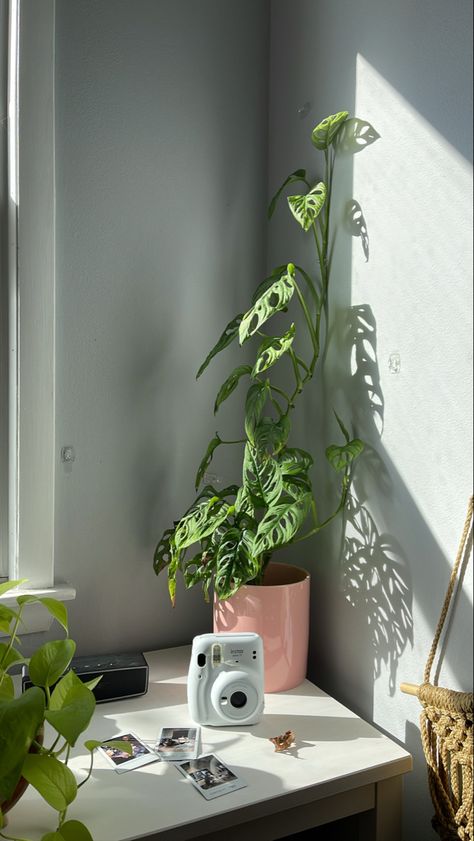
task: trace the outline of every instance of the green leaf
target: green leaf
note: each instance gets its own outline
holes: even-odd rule
[[[280,503],[269,509],[259,524],[254,545],[254,553],[258,555],[265,552],[269,552],[278,547],[288,545],[301,526],[307,515],[312,500],[311,493],[307,493],[297,500],[291,499]]]
[[[310,493],[312,494],[312,488],[310,480],[308,476],[303,474],[297,475],[299,476],[285,477],[283,479],[284,492],[295,500],[297,501],[301,500],[304,495]]]
[[[243,468],[243,483],[251,499],[258,507],[271,506],[280,498],[283,488],[283,484],[281,471],[276,461],[247,443],[245,448]]]
[[[306,170],[302,169],[298,169],[289,175],[280,187],[271,200],[270,204],[268,208],[268,218],[269,220],[272,216],[276,207],[278,200],[282,192],[287,185],[292,183],[301,181],[307,184],[306,177]]]
[[[275,280],[280,278],[282,274],[286,272],[287,268],[287,264],[283,264],[274,268],[269,276],[264,279],[257,287],[253,294],[252,299],[252,305],[271,287]]]
[[[85,686],[91,691],[99,684],[103,677],[103,675],[100,675],[88,681],[84,681],[84,686]]]
[[[288,438],[291,427],[291,423],[289,417],[285,415],[276,421],[269,417],[263,417],[259,422],[254,432],[255,447],[271,455],[278,453],[284,446]]]
[[[348,116],[348,111],[341,111],[336,114],[328,116],[315,127],[312,133],[312,144],[319,150],[324,150],[328,148],[334,140],[342,125]]]
[[[41,603],[64,629],[68,633],[68,614],[66,605],[56,599],[47,597],[42,597],[38,599]]]
[[[288,204],[293,215],[304,230],[308,231],[316,219],[323,208],[327,192],[324,182],[319,182],[310,192],[305,195],[288,196]]]
[[[235,509],[236,515],[247,515],[253,517],[255,513],[254,505],[250,497],[248,489],[243,484],[239,489],[235,502]]]
[[[230,344],[237,335],[239,331],[239,326],[242,319],[242,314],[239,314],[228,324],[218,341],[209,353],[197,372],[196,379],[200,377],[203,372],[207,367],[214,356]]]
[[[348,444],[350,440],[350,436],[348,431],[343,423],[342,419],[337,414],[334,409],[333,411],[335,416],[338,424],[345,439]]]
[[[40,794],[53,809],[63,812],[75,798],[77,793],[77,785],[73,772],[55,757],[43,754],[30,754],[25,757],[23,768],[23,776]]]
[[[268,288],[257,300],[254,305],[243,317],[239,329],[239,340],[241,345],[261,327],[269,318],[286,307],[294,292],[294,278],[295,270],[293,264],[289,263],[286,272]]]
[[[216,432],[216,436],[210,441],[205,454],[200,464],[196,475],[195,484],[195,488],[197,492],[197,490],[201,482],[208,467],[212,460],[215,449],[221,444],[221,440]]]
[[[10,648],[8,644],[0,643],[0,668],[6,670],[14,664],[19,664],[27,662],[27,659],[18,650],[13,647]]]
[[[298,448],[286,448],[281,454],[279,461],[280,468],[284,476],[293,476],[301,474],[306,474],[308,470],[313,464],[313,457],[307,452]]]
[[[65,738],[69,745],[74,746],[78,737],[87,727],[91,719],[96,705],[93,693],[77,676],[71,669],[56,685],[51,697],[49,707],[45,714],[46,720]]]
[[[155,550],[153,564],[155,573],[158,575],[164,568],[168,566],[171,560],[172,551],[170,543],[174,535],[175,531],[174,529],[166,529],[164,532]]]
[[[17,613],[12,609],[2,605],[0,605],[0,632],[10,636],[10,626],[12,621],[17,617]]]
[[[46,686],[51,687],[59,679],[69,666],[75,651],[76,647],[75,641],[68,639],[45,643],[32,655],[29,665],[29,674],[32,681],[36,686]]]
[[[204,545],[203,551],[198,553],[191,559],[187,562],[183,571],[183,575],[186,588],[190,588],[199,583],[207,584],[211,582],[214,570],[214,550],[211,546],[211,540],[203,541]]]
[[[229,512],[230,508],[226,501],[220,500],[217,496],[212,498],[199,501],[181,520],[176,528],[175,537],[175,546],[177,550],[182,550],[209,535],[225,520]]]
[[[261,382],[254,383],[247,392],[245,408],[245,427],[246,435],[253,444],[254,441],[254,432],[256,427],[259,422],[262,412],[270,392],[270,386],[268,380],[263,383]]]
[[[214,414],[216,414],[221,404],[227,399],[237,386],[241,377],[246,374],[250,374],[252,370],[251,366],[247,365],[242,365],[235,368],[221,387],[217,395],[214,407]]]
[[[4,700],[0,700],[0,802],[10,797],[21,774],[22,763],[42,723],[45,705],[45,699],[43,691],[36,687],[32,687],[17,698]]]
[[[60,837],[65,841],[93,841],[92,836],[86,826],[82,822],[75,820],[69,820],[61,825],[60,832]]]
[[[105,740],[100,741],[96,740],[88,740],[84,742],[85,749],[92,753],[96,749],[100,747],[105,744],[110,747],[115,748],[124,752],[130,755],[134,754],[133,753],[133,749],[130,743],[125,741],[119,740]]]
[[[253,378],[273,365],[282,355],[286,353],[291,346],[295,336],[295,326],[293,322],[288,331],[281,337],[268,337],[264,339],[259,348],[256,362],[251,372]]]
[[[19,605],[37,603],[41,603],[55,619],[60,623],[67,633],[68,630],[68,624],[67,609],[63,603],[53,598],[30,595],[26,594],[18,597],[17,601]]]
[[[14,690],[14,686],[12,677],[8,674],[6,672],[2,674],[0,670],[0,700],[8,700],[14,698],[15,693]]]
[[[219,548],[217,559],[217,568],[214,583],[215,592],[220,599],[228,598],[236,592],[243,583],[254,578],[258,571],[258,565],[255,561],[252,554],[254,534],[247,530],[233,527],[227,531]]]
[[[4,595],[8,591],[15,588],[15,587],[20,586],[28,580],[24,578],[19,580],[10,580],[0,584],[0,596]]]
[[[361,440],[356,438],[349,442],[343,446],[331,445],[326,449],[326,457],[333,468],[338,472],[345,470],[362,452],[364,448],[364,444]]]

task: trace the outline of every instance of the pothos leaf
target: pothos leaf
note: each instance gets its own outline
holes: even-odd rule
[[[273,214],[280,195],[286,186],[291,183],[303,181],[305,183],[307,183],[306,178],[306,170],[302,169],[298,169],[289,175],[277,191],[271,200],[268,209],[268,219],[270,219]]]
[[[287,268],[287,272],[272,284],[257,300],[252,308],[243,316],[239,329],[239,340],[241,345],[251,336],[272,316],[286,307],[294,292],[294,280],[295,270],[294,265],[290,263]]]
[[[86,826],[82,822],[75,820],[69,820],[64,823],[61,826],[59,837],[62,841],[93,841],[92,836]]]
[[[243,470],[243,482],[250,498],[258,507],[274,505],[281,495],[283,488],[283,484],[281,471],[276,461],[247,443],[245,448]]]
[[[248,438],[253,444],[254,438],[254,431],[259,421],[267,399],[270,393],[270,385],[268,380],[263,383],[259,381],[251,386],[247,393],[245,408],[245,430]]]
[[[313,129],[312,136],[312,144],[319,150],[324,150],[328,148],[334,140],[342,125],[348,116],[348,111],[342,111],[329,116],[323,120]]]
[[[242,365],[235,368],[221,387],[217,395],[214,407],[214,414],[216,414],[221,404],[227,399],[237,386],[241,377],[252,372],[251,366],[247,365]]]
[[[251,372],[253,378],[273,365],[282,355],[286,353],[291,346],[295,336],[295,326],[293,322],[288,330],[282,337],[268,337],[263,340],[258,350],[258,354],[256,362]]]
[[[364,448],[364,444],[361,440],[356,438],[350,441],[343,446],[331,445],[326,449],[326,457],[333,468],[338,472],[342,471],[349,467],[353,460],[355,460],[362,452]]]
[[[73,773],[69,767],[53,756],[29,753],[25,758],[22,774],[25,778],[41,795],[48,804],[61,813],[75,799],[77,791],[77,784]]]
[[[10,590],[26,582],[28,580],[25,578],[17,580],[10,580],[0,584],[0,596],[3,595]]]
[[[195,488],[197,492],[197,490],[201,482],[208,467],[212,460],[215,449],[221,444],[221,440],[216,432],[216,436],[210,441],[205,454],[200,464],[196,475],[195,484]]]
[[[308,231],[316,219],[323,208],[327,192],[324,182],[319,182],[310,192],[305,195],[288,196],[288,204],[293,215],[305,232]]]
[[[238,314],[233,320],[231,320],[224,330],[218,341],[211,350],[197,372],[196,379],[200,377],[203,372],[207,367],[214,356],[230,344],[237,335],[242,318],[242,314]]]
[[[269,552],[276,548],[290,543],[304,521],[308,513],[312,497],[310,493],[305,493],[298,499],[288,499],[274,506],[268,510],[259,524],[254,543],[254,555],[259,555],[265,552]]]

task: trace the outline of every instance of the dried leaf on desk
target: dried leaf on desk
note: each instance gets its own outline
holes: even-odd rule
[[[288,749],[294,744],[295,740],[295,735],[293,731],[289,730],[283,734],[269,739],[274,744],[276,752],[280,752]]]

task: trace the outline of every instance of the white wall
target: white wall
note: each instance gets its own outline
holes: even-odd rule
[[[268,3],[264,2],[221,0],[57,0],[56,62],[57,246],[57,384],[56,563],[58,576],[77,586],[77,601],[70,606],[71,630],[81,653],[142,650],[189,642],[195,633],[211,630],[211,612],[200,592],[179,590],[175,611],[169,604],[165,577],[157,579],[152,568],[153,551],[162,532],[193,502],[195,472],[215,428],[212,410],[215,393],[228,372],[229,359],[217,362],[197,384],[195,371],[229,320],[244,306],[265,265],[263,231],[266,166]],[[63,445],[74,446],[76,461],[67,467],[58,458]]]
[[[472,293],[471,4],[376,0],[352,4],[338,0],[272,0],[270,150],[269,194],[296,168],[306,166],[313,175],[322,175],[309,134],[323,116],[345,109],[370,123],[381,137],[364,149],[337,162],[335,216],[338,224],[331,304],[334,338],[323,383],[315,387],[311,405],[300,414],[300,443],[313,448],[324,459],[324,448],[336,432],[330,416],[333,405],[369,445],[354,478],[354,508],[348,518],[309,544],[300,544],[298,560],[312,566],[313,576],[310,674],[314,680],[407,746],[415,757],[415,768],[405,787],[405,838],[432,839],[430,803],[418,730],[419,701],[399,693],[399,681],[420,682],[458,544],[472,483],[472,355],[471,332]],[[440,684],[466,690],[472,689],[472,570],[466,575],[441,670]],[[310,244],[282,205],[270,229],[269,265],[296,258],[310,265]],[[350,225],[345,211],[351,198],[360,204],[368,233],[368,262],[355,227]],[[321,488],[321,506],[330,509],[331,484],[323,467],[314,471]]]

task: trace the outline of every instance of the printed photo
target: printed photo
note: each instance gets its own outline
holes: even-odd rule
[[[155,752],[143,742],[133,733],[128,732],[116,736],[109,740],[105,740],[99,750],[115,768],[118,773],[130,770],[148,763],[157,761],[159,758]],[[112,745],[108,745],[107,742],[115,742],[117,741],[128,742],[133,750],[131,755]]]
[[[199,728],[170,728],[162,728],[160,735],[154,748],[162,760],[177,760],[192,759],[197,756],[199,735]]]
[[[182,762],[177,765],[180,771],[184,774],[206,799],[211,799],[238,789],[245,787],[246,783],[239,777],[215,755],[211,754],[191,761]]]

